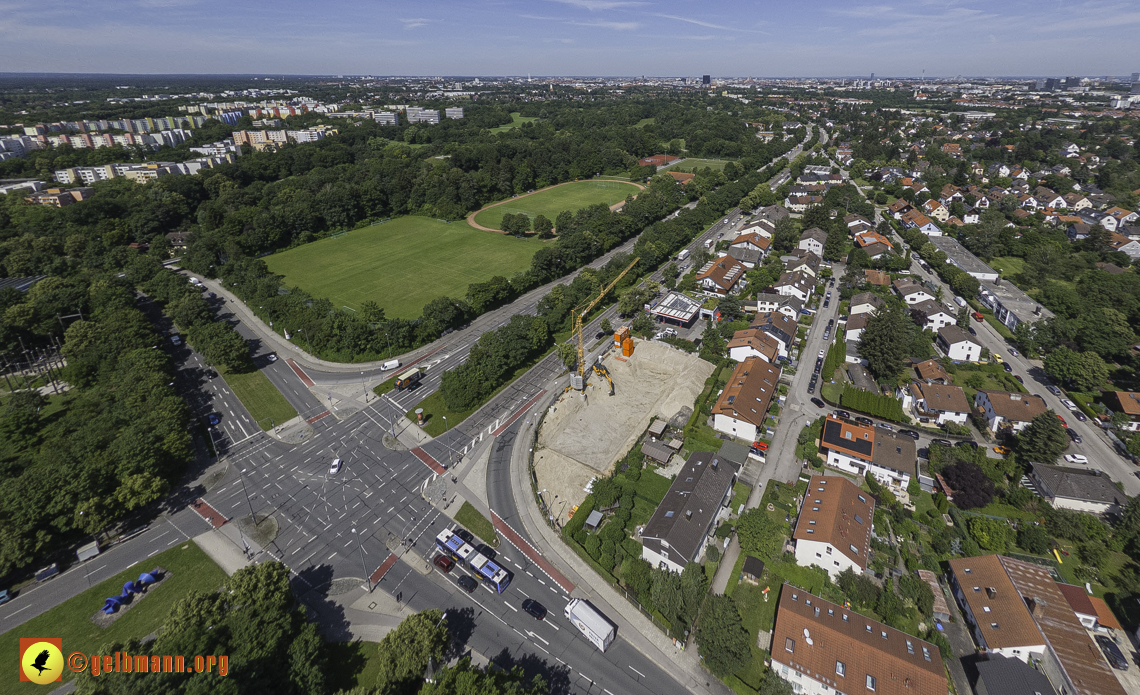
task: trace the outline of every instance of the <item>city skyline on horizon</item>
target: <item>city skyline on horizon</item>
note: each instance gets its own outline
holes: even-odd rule
[[[468,76],[585,76],[602,77],[764,74],[767,78],[835,78],[834,65],[848,65],[852,77],[881,76],[942,79],[955,77],[1129,76],[1140,67],[1140,43],[1128,38],[1140,24],[1140,9],[1127,3],[1095,0],[1062,6],[1064,18],[1025,0],[1002,3],[920,1],[904,5],[852,4],[830,0],[813,5],[810,12],[772,2],[741,7],[719,0],[695,8],[677,0],[479,0],[472,2],[443,1],[430,6],[398,0],[376,6],[356,0],[335,0],[312,17],[309,6],[298,2],[224,4],[215,0],[114,0],[94,14],[9,0],[7,18],[0,22],[0,62],[11,73],[315,76],[349,75],[446,76],[461,64]]]

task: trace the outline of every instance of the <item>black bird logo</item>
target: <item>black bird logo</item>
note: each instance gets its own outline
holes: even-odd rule
[[[50,652],[44,648],[36,658],[32,665],[33,668],[36,668],[41,675],[44,670],[50,670],[50,668],[44,665],[50,657]]]

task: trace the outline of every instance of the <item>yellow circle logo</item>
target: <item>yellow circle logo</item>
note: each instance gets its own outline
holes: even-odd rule
[[[64,665],[63,657],[60,649],[54,643],[43,641],[35,643],[26,650],[21,661],[21,667],[24,674],[29,680],[38,684],[46,684],[54,682],[60,679]]]

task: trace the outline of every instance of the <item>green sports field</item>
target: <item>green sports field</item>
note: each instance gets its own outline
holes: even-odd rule
[[[565,210],[574,211],[598,203],[612,205],[622,201],[630,194],[635,194],[640,190],[635,185],[618,180],[591,180],[574,182],[508,201],[494,207],[485,208],[476,215],[474,221],[478,224],[494,229],[499,229],[503,215],[508,213],[515,214],[524,213],[533,218],[541,213],[554,223],[558,214]]]
[[[345,235],[321,240],[266,257],[269,270],[285,276],[285,287],[298,286],[315,296],[329,298],[335,307],[359,310],[363,301],[374,300],[385,310],[387,317],[418,318],[424,305],[439,296],[464,297],[469,283],[486,281],[495,275],[509,276],[527,268],[533,255],[546,242],[517,239],[506,235],[474,229],[462,221],[447,223],[427,218],[407,216],[386,223],[352,231]]]
[[[538,120],[538,117],[525,117],[521,116],[520,112],[512,112],[511,115],[512,119],[512,123],[507,125],[491,128],[490,131],[494,133],[505,132],[521,126],[525,123]]]
[[[708,167],[716,171],[723,170],[724,166],[731,160],[687,158],[682,161],[668,167],[664,170],[674,170],[687,172],[691,172]]]

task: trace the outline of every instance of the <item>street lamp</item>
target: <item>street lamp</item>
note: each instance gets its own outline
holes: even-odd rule
[[[369,402],[368,401],[368,392],[365,383],[365,372],[363,371],[361,372],[362,384],[362,388],[364,392],[365,403]]]

